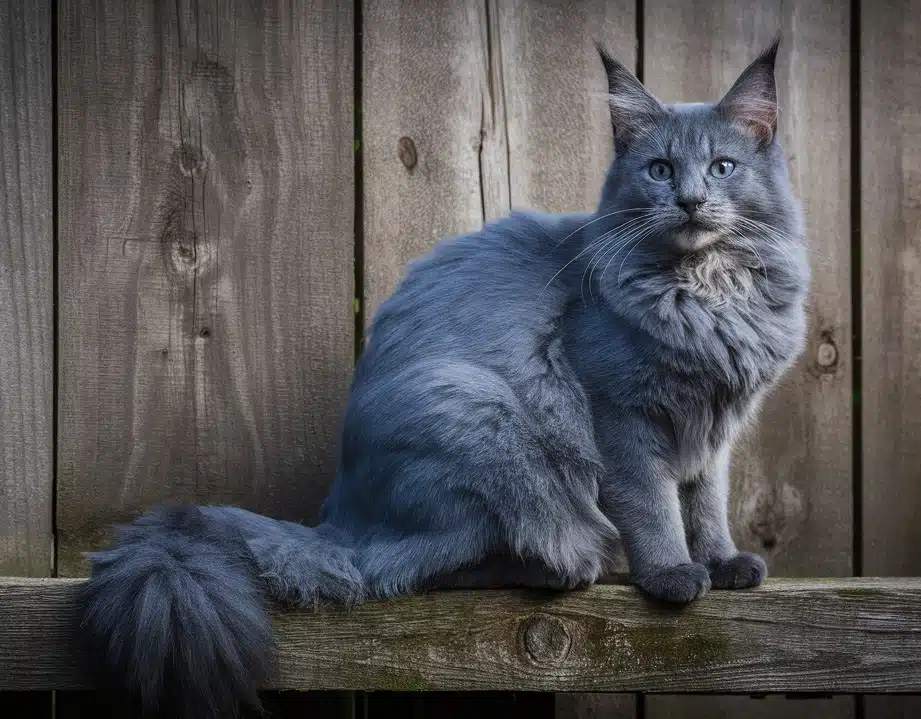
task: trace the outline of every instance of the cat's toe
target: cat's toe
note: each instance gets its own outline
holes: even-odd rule
[[[715,565],[710,574],[713,589],[738,589],[755,587],[761,584],[767,575],[767,567],[765,561],[758,555],[746,552],[740,552],[734,556]]]
[[[672,603],[688,603],[705,595],[712,585],[709,573],[703,565],[695,563],[688,563],[640,575],[634,578],[634,582],[640,589],[653,598]]]

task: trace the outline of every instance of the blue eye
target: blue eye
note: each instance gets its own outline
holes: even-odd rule
[[[716,178],[723,179],[732,174],[735,168],[735,163],[730,160],[723,159],[721,160],[717,160],[712,163],[709,169],[711,175]]]
[[[673,168],[667,161],[661,160],[654,160],[649,167],[649,174],[654,180],[661,181],[666,181],[672,178],[673,174]]]

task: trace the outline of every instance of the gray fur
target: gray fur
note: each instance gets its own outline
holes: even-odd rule
[[[227,707],[232,698],[253,702],[254,691],[238,680],[241,660],[234,652],[250,623],[263,628],[265,614],[253,584],[259,579],[271,596],[303,607],[398,595],[437,586],[527,586],[570,588],[595,582],[608,559],[606,548],[619,532],[627,548],[633,582],[654,599],[689,602],[711,589],[755,586],[766,576],[764,560],[736,550],[727,521],[729,457],[732,443],[803,347],[808,273],[800,210],[791,193],[784,156],[776,138],[775,45],[751,65],[721,103],[663,106],[621,65],[603,55],[608,74],[617,159],[609,170],[597,212],[590,215],[514,214],[467,235],[446,240],[411,265],[399,287],[376,313],[367,347],[357,365],[342,432],[340,466],[318,528],[310,529],[228,508],[201,509],[188,540],[219,549],[219,532],[236,531],[228,547],[247,558],[220,570],[239,606],[210,611],[210,632],[197,637],[163,625],[163,610],[199,612],[184,596],[201,596],[221,605],[212,574],[198,568],[171,524],[154,522],[137,540],[152,551],[97,555],[86,607],[88,632],[106,665],[153,705],[165,691],[164,664],[187,676],[186,692],[209,698],[204,707]],[[224,664],[188,666],[189,642],[212,642]],[[727,158],[735,162],[731,175],[715,176],[710,163]],[[133,656],[156,626],[161,634],[154,648]],[[134,599],[140,591],[157,599],[148,606]],[[265,650],[264,634],[256,634],[254,653]],[[178,621],[191,627],[206,623],[199,617]]]

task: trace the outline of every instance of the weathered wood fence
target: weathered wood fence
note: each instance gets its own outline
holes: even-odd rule
[[[468,230],[517,206],[569,211],[593,207],[611,153],[603,74],[591,41],[600,40],[665,101],[715,99],[779,29],[783,34],[778,70],[782,135],[807,216],[815,277],[808,351],[765,409],[758,429],[735,459],[732,525],[742,546],[767,554],[775,577],[921,576],[921,0],[198,0],[2,0],[0,21],[0,576],[80,578],[87,570],[81,553],[102,543],[107,527],[166,497],[233,503],[283,518],[311,522],[331,479],[338,426],[363,328],[411,259],[440,237]],[[543,651],[560,651],[554,621],[604,631],[603,613],[624,611],[628,646],[637,667],[592,669],[585,651],[616,651],[594,639],[574,647],[581,670],[534,669],[490,644],[492,663],[475,668],[473,654],[415,654],[382,629],[379,656],[358,641],[388,609],[370,607],[352,619],[329,619],[372,665],[336,684],[309,655],[323,619],[305,618],[284,636],[285,688],[380,689],[388,688],[656,691],[658,696],[577,694],[411,699],[349,693],[276,700],[350,716],[469,715],[488,705],[538,716],[697,717],[905,717],[921,715],[920,698],[855,696],[859,692],[920,689],[921,584],[914,579],[879,583],[775,584],[763,592],[710,599],[691,613],[697,628],[657,634],[628,589],[605,588],[563,602],[535,632]],[[77,689],[61,647],[45,645],[49,663],[28,665],[40,628],[64,638],[70,583],[6,579],[0,586],[0,688],[34,690],[0,697],[24,716],[51,716],[50,689]],[[482,603],[495,602],[496,621],[528,611],[525,599],[501,595],[417,600],[389,614],[421,630],[417,613],[438,607],[448,629],[464,623],[446,612],[469,603],[471,623],[482,620]],[[53,710],[61,717],[106,713],[100,696],[58,691]],[[847,693],[807,699],[667,695],[669,691]],[[767,654],[733,654],[749,630]],[[742,622],[714,635],[709,655],[697,640],[728,621]],[[804,616],[802,601],[813,601],[819,617]],[[342,656],[327,648],[324,658],[342,667]],[[416,680],[406,667],[429,663]]]

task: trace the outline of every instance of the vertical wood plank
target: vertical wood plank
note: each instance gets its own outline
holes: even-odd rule
[[[0,3],[0,359],[0,565],[0,575],[48,576],[52,570],[52,491],[53,313],[52,100],[51,15],[48,3],[14,0]]]
[[[736,0],[647,0],[645,4],[644,63],[646,84],[665,102],[717,100],[778,30],[784,31],[777,68],[781,138],[790,161],[793,182],[805,207],[814,277],[809,309],[809,341],[802,359],[766,403],[757,428],[735,457],[730,521],[739,546],[766,555],[773,575],[845,576],[852,572],[852,422],[851,405],[850,228],[849,6],[845,3]],[[854,702],[849,696],[803,702],[776,700],[766,703],[741,697],[647,697],[647,717],[760,716],[852,716]]]
[[[836,719],[854,716],[854,699],[847,696],[796,698],[788,698],[782,695],[775,695],[762,697],[698,695],[651,695],[646,697],[646,716],[657,719],[735,719],[739,717],[750,719]]]
[[[354,356],[353,18],[351,2],[318,2],[183,0],[179,2],[60,0],[60,292],[61,382],[58,525],[62,574],[75,575],[86,571],[81,553],[98,545],[111,522],[126,520],[163,498],[232,503],[285,519],[312,520],[334,472],[336,442]]]
[[[597,207],[604,176],[613,157],[611,123],[606,97],[607,83],[594,41],[600,42],[623,63],[634,69],[637,53],[635,0],[545,0],[537,3],[526,0],[490,0],[498,21],[498,41],[494,43],[500,55],[507,122],[510,201],[513,208],[535,208],[556,212],[593,211]]]
[[[606,98],[607,82],[594,42],[599,42],[629,67],[634,68],[637,55],[635,0],[542,0],[488,0],[492,24],[491,48],[498,57],[507,130],[509,203],[515,209],[533,208],[556,212],[593,211],[597,206],[605,174],[613,156],[611,122]],[[575,693],[555,695],[556,718],[601,716],[625,718],[636,716],[636,696]],[[626,568],[620,556],[621,569]]]
[[[555,698],[555,710],[554,719],[632,719],[638,715],[638,695],[630,694],[584,693],[556,693]]]
[[[863,575],[921,575],[921,529],[917,520],[921,507],[921,354],[921,122],[921,3],[917,0],[892,1],[860,4],[860,192],[862,373],[860,392],[862,407],[862,527]],[[866,719],[912,718],[921,714],[921,697],[869,697],[864,698]]]
[[[492,81],[489,62],[489,24],[484,0],[369,0],[363,4],[362,141],[364,201],[364,316],[369,322],[380,303],[394,290],[408,262],[426,251],[439,239],[480,228],[484,218],[484,203],[508,207],[503,192],[504,121]],[[482,173],[501,175],[485,182],[491,191],[484,195]]]
[[[53,486],[53,390],[54,380],[53,339],[53,146],[52,19],[50,2],[7,0],[0,4],[0,575],[50,576],[54,569],[52,506]],[[52,717],[52,692],[13,692],[0,695],[0,716]]]
[[[921,318],[921,90],[921,1],[911,0],[904,2],[864,3],[861,27],[861,241],[863,368],[861,394],[863,413],[863,574],[900,576],[921,574],[921,492]]]

